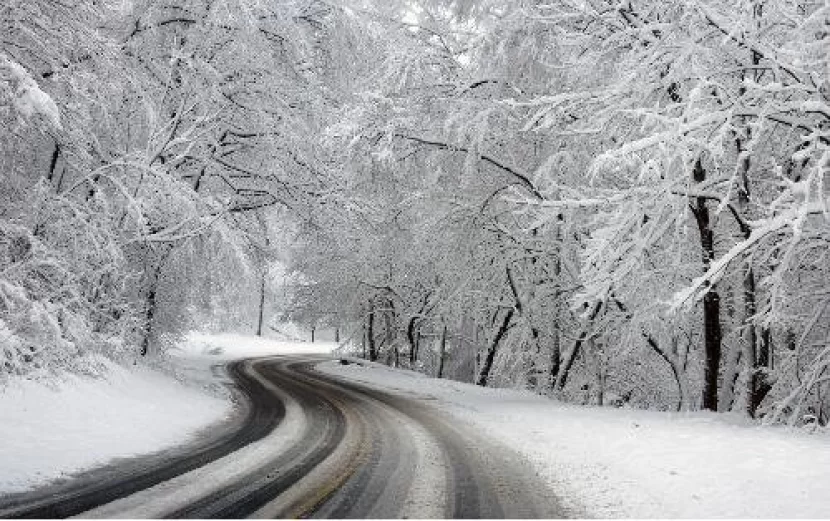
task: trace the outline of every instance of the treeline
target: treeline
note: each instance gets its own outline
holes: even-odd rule
[[[335,10],[322,2],[170,1],[102,2],[95,0],[11,0],[0,5],[0,183],[0,384],[11,375],[46,375],[64,369],[94,371],[88,352],[125,360],[161,353],[167,336],[194,327],[257,324],[257,309],[276,243],[269,237],[281,226],[286,207],[302,215],[326,185],[325,169],[310,137],[318,132],[316,113],[328,103],[322,85],[330,71],[328,49],[337,43],[328,21]]]
[[[410,7],[361,10],[373,57],[328,119],[320,142],[340,170],[338,188],[304,229],[294,253],[294,268],[306,277],[292,314],[298,320],[347,328],[351,344],[367,358],[485,385],[519,386],[580,403],[631,405],[648,408],[732,411],[795,424],[827,424],[830,377],[830,217],[827,186],[830,169],[830,7],[819,1],[603,1],[424,1]]]
[[[287,317],[312,325],[333,327],[365,357],[484,385],[518,386],[582,403],[728,411],[797,424],[826,424],[828,417],[830,298],[828,180],[830,165],[829,7],[817,0],[521,1],[474,0],[261,2],[245,0],[99,2],[95,0],[16,0],[0,5],[0,165],[0,377],[79,365],[85,351],[125,358],[162,352],[166,336],[189,328],[240,325],[260,333],[268,320],[269,264],[289,241],[297,285]]]

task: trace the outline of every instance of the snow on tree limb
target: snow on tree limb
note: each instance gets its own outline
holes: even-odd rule
[[[58,130],[62,129],[59,110],[53,99],[46,93],[42,91],[37,83],[23,66],[17,63],[4,54],[0,53],[0,81],[5,81],[9,87],[9,96],[11,100],[11,104],[23,118],[28,119],[36,115],[40,116],[54,128]]]
[[[775,233],[786,228],[792,228],[792,237],[789,247],[789,252],[793,249],[800,238],[800,228],[806,215],[825,214],[830,198],[822,202],[814,202],[801,205],[777,216],[760,222],[749,223],[753,229],[748,238],[737,243],[726,253],[714,262],[704,274],[694,280],[690,286],[676,293],[669,303],[671,313],[683,308],[687,308],[693,305],[705,295],[713,285],[717,284],[724,275],[731,264],[748,255],[761,242]],[[777,268],[778,271],[788,266],[784,265]]]

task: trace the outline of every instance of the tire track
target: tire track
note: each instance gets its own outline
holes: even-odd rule
[[[285,415],[285,407],[281,401],[272,400],[254,405],[255,397],[266,391],[261,382],[244,372],[244,360],[227,365],[227,369],[243,398],[244,415],[242,419],[213,429],[215,433],[203,441],[153,455],[120,462],[81,474],[66,483],[45,487],[34,492],[9,495],[0,499],[0,517],[29,519],[62,518],[74,516],[96,507],[148,488],[203,466],[267,435],[281,422]]]
[[[89,473],[86,480],[70,483],[62,495],[17,505],[0,510],[0,517],[64,517],[71,515],[188,518],[294,517],[338,518],[449,517],[458,518],[561,517],[563,512],[552,495],[509,449],[494,443],[423,402],[322,373],[313,368],[325,357],[275,357],[236,362],[227,368],[248,404],[244,420],[187,453],[168,460],[169,452],[128,465],[115,465],[107,471],[117,479],[89,484],[91,479],[103,477],[102,471]]]

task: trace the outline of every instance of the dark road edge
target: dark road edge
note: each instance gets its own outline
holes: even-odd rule
[[[245,371],[245,361],[236,361],[227,366],[229,373],[243,397],[244,418],[218,429],[219,434],[184,446],[137,458],[119,460],[115,463],[75,475],[68,481],[27,492],[0,496],[0,517],[23,519],[70,517],[153,486],[203,466],[262,438],[275,429],[285,416],[285,404],[277,399],[258,401],[257,397],[269,392],[263,384]]]

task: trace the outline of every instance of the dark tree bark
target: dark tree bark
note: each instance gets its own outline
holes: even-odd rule
[[[53,183],[56,172],[57,164],[59,158],[61,153],[61,148],[59,144],[55,143],[51,156],[50,161],[49,171],[47,179],[49,183]]]
[[[361,323],[361,330],[362,336],[361,340],[362,358],[365,359],[367,358],[367,331],[366,322]]]
[[[205,175],[207,167],[202,167],[198,173],[194,175],[193,188],[194,192],[199,192],[202,184],[202,181]]]
[[[480,386],[486,386],[498,348],[503,338],[510,327],[511,321],[516,310],[511,307],[504,315],[497,331],[489,345],[485,358],[477,379],[476,384]]]
[[[554,322],[551,329],[551,338],[549,360],[550,360],[548,374],[548,387],[549,391],[555,390],[557,381],[561,366],[561,343],[560,336],[561,302],[562,296],[561,291],[557,291],[554,297]],[[557,283],[561,288],[561,251],[558,245],[556,247],[556,257],[554,263],[554,273]],[[563,219],[561,213],[557,218],[556,233],[556,237],[557,245],[561,240],[560,226]]]
[[[706,281],[710,287],[703,299],[704,357],[704,382],[702,394],[702,408],[706,410],[717,411],[718,403],[718,387],[722,336],[720,318],[720,297],[717,291],[717,286]],[[700,238],[703,271],[707,272],[715,257],[714,244],[714,232],[707,203],[705,197],[695,197],[691,208],[696,220]],[[706,172],[699,158],[695,164],[693,173],[695,182],[699,183],[706,180]]]
[[[409,346],[409,359],[410,367],[413,367],[417,360],[417,352],[416,329],[418,318],[413,316],[408,322],[406,331],[407,339]]]
[[[263,327],[264,319],[265,295],[266,291],[266,276],[263,272],[260,287],[259,303],[258,318],[256,336],[262,336]]]
[[[769,362],[767,337],[762,332],[760,341],[756,326],[752,321],[757,312],[756,281],[751,259],[748,259],[743,278],[745,313],[743,325],[746,345],[745,358],[749,371],[747,395],[747,412],[751,417],[755,417],[759,405],[769,391],[766,381],[766,368]],[[739,155],[739,172],[737,197],[739,210],[746,216],[750,201],[749,173],[751,164],[751,157],[744,143],[751,139],[752,128],[746,124],[744,128],[745,135],[736,137],[736,148]],[[750,56],[751,63],[756,66],[760,63],[761,56],[753,49]],[[751,233],[749,227],[742,225],[741,229],[743,233],[744,239],[748,239]],[[758,81],[758,71],[753,71],[754,80]],[[741,86],[740,95],[744,93],[745,87]],[[760,15],[760,11],[754,11],[754,16]]]
[[[374,324],[375,314],[374,303],[370,299],[369,304],[369,312],[367,318],[366,332],[367,331],[366,339],[368,347],[369,361],[377,361],[378,355],[374,335]]]
[[[391,355],[391,360],[395,367],[399,367],[399,359],[400,355],[399,348],[399,344],[397,341],[397,332],[395,326],[396,313],[394,303],[390,298],[386,298],[386,308],[383,314],[384,338],[383,345],[387,350],[387,364],[389,364]]]
[[[757,351],[758,341],[757,332],[752,320],[757,311],[756,298],[756,289],[754,272],[750,264],[745,270],[743,279],[744,301],[744,319],[743,323],[745,339],[745,357],[746,363],[749,368],[747,412],[753,418],[759,404],[757,400],[760,381],[760,376],[758,368]]]
[[[442,330],[439,346],[439,356],[438,365],[437,378],[443,378],[444,365],[446,353],[447,326],[444,322]]]
[[[156,310],[157,302],[157,282],[153,282],[150,287],[146,299],[146,309],[145,314],[146,328],[140,352],[141,356],[146,356],[149,352],[151,340],[152,326]]]

